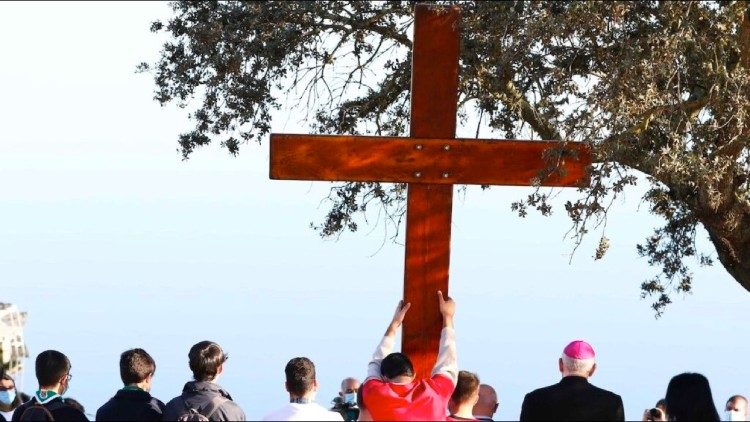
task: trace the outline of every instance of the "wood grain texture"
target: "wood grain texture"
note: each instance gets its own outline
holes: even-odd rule
[[[270,142],[270,175],[271,179],[401,182],[408,183],[404,285],[404,300],[412,304],[404,322],[401,350],[412,359],[417,376],[429,377],[437,355],[442,322],[436,291],[448,292],[453,184],[512,185],[525,186],[539,183],[548,186],[579,186],[588,184],[588,167],[591,163],[591,152],[585,145],[552,141],[530,141],[455,139],[457,102],[459,46],[459,7],[437,8],[427,5],[416,5],[412,61],[410,138],[386,137],[272,134]]]
[[[436,292],[440,290],[448,295],[448,287],[453,185],[413,183],[408,186],[406,233],[404,288],[404,300],[411,303],[411,310],[405,318],[402,336],[402,352],[411,358],[417,377],[429,377],[437,356],[442,320],[439,310]],[[414,42],[412,56],[410,137],[415,138],[454,138],[456,126],[459,51],[460,45],[459,20],[460,12],[458,7],[436,9],[427,5],[415,5]],[[413,143],[418,144],[420,139],[415,139]]]
[[[580,143],[563,143],[555,141],[491,140],[461,139],[421,139],[389,137],[272,134],[271,139],[271,179],[418,183],[499,185],[528,186],[548,168],[559,168],[562,172],[550,174],[542,179],[542,186],[574,187],[588,184],[587,168],[591,161],[591,154],[588,147]],[[557,160],[561,147],[563,152],[562,160]]]

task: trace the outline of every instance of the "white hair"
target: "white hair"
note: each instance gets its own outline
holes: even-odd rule
[[[563,368],[565,375],[577,375],[584,376],[588,377],[591,370],[595,362],[595,358],[585,359],[575,359],[563,354],[561,358],[563,363]]]

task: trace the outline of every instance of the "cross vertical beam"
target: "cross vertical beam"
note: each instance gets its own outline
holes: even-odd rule
[[[407,314],[403,327],[402,350],[412,361],[417,376],[429,377],[436,358],[442,323],[435,293],[439,289],[447,296],[448,290],[453,185],[410,183],[408,187],[405,256],[404,301],[411,302],[413,311]],[[459,9],[455,7],[438,9],[425,5],[416,5],[415,11],[414,36],[412,54],[410,134],[411,138],[454,138],[456,126],[459,48]],[[419,140],[415,139],[415,148],[419,148]]]
[[[411,136],[407,138],[394,137],[270,134],[270,178],[282,180],[316,180],[408,183],[404,289],[404,299],[412,304],[412,310],[405,318],[401,349],[411,358],[418,377],[429,377],[436,358],[442,323],[435,294],[437,290],[448,292],[453,183],[526,186],[539,183],[543,186],[585,186],[589,184],[588,167],[592,162],[590,149],[585,144],[554,141],[482,140],[455,140],[458,82],[459,42],[459,9],[416,5],[415,10],[414,37],[412,52],[411,121]],[[543,174],[552,163],[559,171],[550,175]],[[554,148],[560,150],[550,155],[545,152]]]

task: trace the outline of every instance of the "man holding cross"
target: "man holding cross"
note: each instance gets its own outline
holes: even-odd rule
[[[412,53],[410,137],[355,136],[272,134],[270,140],[270,177],[279,180],[315,180],[408,183],[404,273],[404,300],[414,306],[415,311],[408,315],[403,325],[402,350],[409,356],[418,377],[429,376],[441,338],[441,315],[433,304],[435,291],[448,292],[453,184],[459,184],[574,187],[588,184],[587,168],[591,162],[591,151],[584,145],[576,142],[455,139],[460,55],[460,11],[457,6],[445,7],[417,4],[415,8],[414,37]],[[551,165],[556,171],[546,175]]]
[[[373,420],[445,420],[447,404],[455,387],[458,375],[453,319],[455,311],[455,302],[450,298],[444,300],[442,292],[437,291],[439,308],[443,321],[438,356],[432,371],[430,378],[419,378],[416,373],[409,357],[401,353],[390,353],[394,346],[397,330],[402,324],[411,304],[400,301],[393,317],[368,367],[367,379],[362,387],[365,407],[369,410]]]

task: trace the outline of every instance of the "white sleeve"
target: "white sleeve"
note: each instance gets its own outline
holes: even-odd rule
[[[380,369],[382,360],[392,351],[395,341],[395,334],[390,336],[384,336],[374,353],[371,360],[368,365],[367,377],[366,380],[371,378],[382,379]]]
[[[452,380],[454,385],[456,384],[458,376],[457,356],[455,338],[455,332],[453,328],[447,327],[442,329],[440,339],[438,356],[434,367],[432,371],[432,375],[442,374],[448,377]]]

